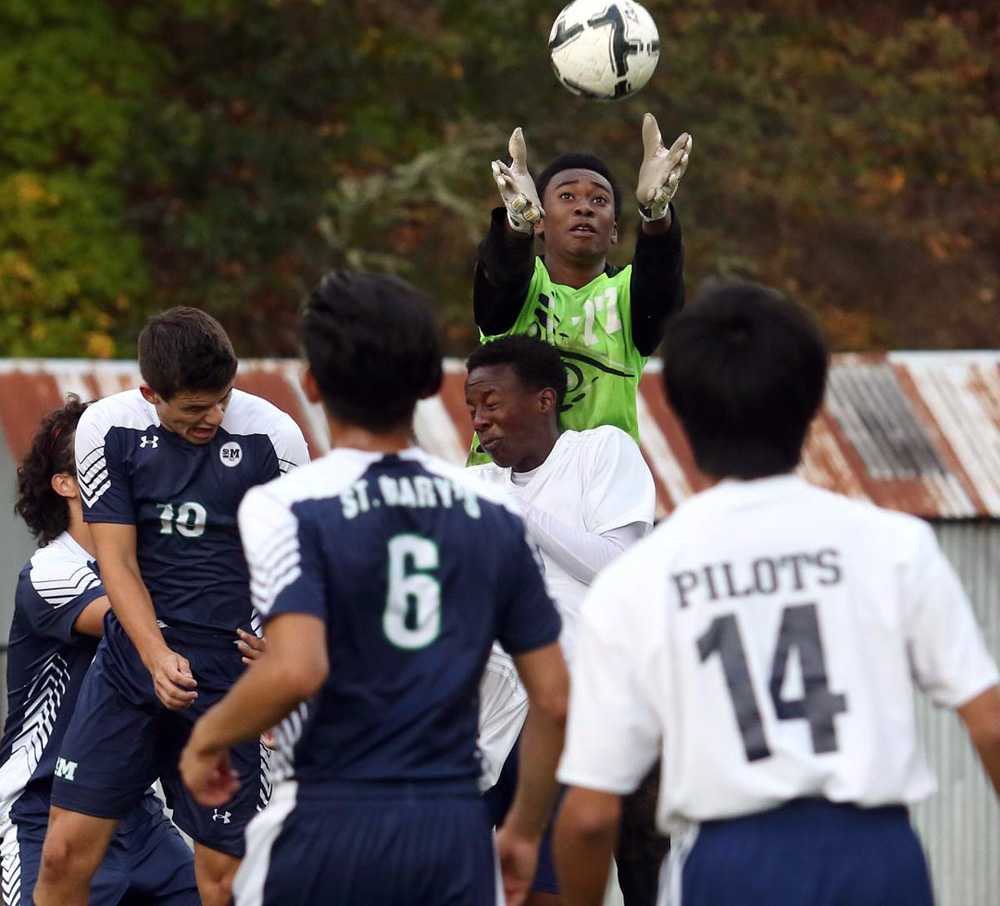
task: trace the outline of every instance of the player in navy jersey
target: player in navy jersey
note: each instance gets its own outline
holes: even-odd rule
[[[561,746],[568,680],[558,641],[560,622],[525,539],[524,526],[500,490],[480,486],[461,471],[412,447],[412,418],[417,401],[436,393],[441,381],[440,351],[428,303],[397,280],[369,275],[331,274],[311,294],[301,332],[309,364],[303,385],[310,400],[324,402],[334,450],[302,470],[250,492],[239,509],[240,528],[251,571],[255,605],[267,621],[269,651],[196,726],[180,763],[185,781],[201,802],[223,809],[240,788],[230,760],[231,748],[279,721],[273,803],[247,829],[247,854],[234,883],[236,904],[372,906],[491,906],[501,901],[488,812],[478,792],[478,684],[495,638],[512,654],[532,705],[522,739],[522,779],[498,842],[509,904],[521,903],[534,872],[538,845],[556,790],[552,772]]]
[[[18,472],[16,509],[41,544],[18,578],[7,665],[8,714],[0,749],[0,897],[3,906],[29,906],[40,864],[54,774],[73,775],[77,766],[56,758],[85,674],[97,648],[109,602],[94,563],[93,542],[88,526],[83,522],[73,456],[74,431],[86,406],[73,396],[67,403],[44,419]],[[127,894],[158,906],[198,906],[191,852],[165,815],[160,800],[149,790],[123,820],[91,885],[89,902],[95,906],[115,906]]]
[[[194,839],[197,883],[204,906],[222,906],[229,902],[231,880],[243,851],[243,829],[268,794],[263,751],[254,739],[234,751],[234,763],[244,780],[240,795],[223,810],[200,807],[187,795],[177,776],[177,759],[196,718],[227,691],[244,669],[237,644],[251,628],[249,579],[236,524],[236,509],[249,487],[271,480],[307,458],[304,439],[290,417],[265,401],[232,388],[237,362],[228,338],[217,321],[195,309],[175,308],[151,319],[138,340],[142,386],[91,404],[76,431],[76,460],[85,520],[91,525],[101,572],[113,611],[58,755],[76,770],[56,778],[40,878],[34,895],[38,906],[83,906],[91,874],[96,870],[118,821],[128,814],[153,778],[160,777],[176,823]]]

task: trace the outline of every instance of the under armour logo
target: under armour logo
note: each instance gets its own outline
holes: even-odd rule
[[[213,810],[212,822],[220,820],[227,825],[231,822],[231,812],[227,811],[220,813],[217,808]]]
[[[143,448],[150,446],[155,450],[158,446],[159,437],[155,435],[151,437],[142,434],[140,441],[140,447]]]

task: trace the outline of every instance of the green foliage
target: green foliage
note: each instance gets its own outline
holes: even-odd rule
[[[488,161],[506,153],[506,137],[515,125],[524,125],[533,168],[570,148],[594,150],[610,162],[626,194],[618,262],[627,260],[636,227],[630,196],[641,154],[638,128],[645,109],[656,113],[666,137],[687,129],[696,137],[692,163],[676,201],[686,237],[688,285],[715,274],[748,276],[786,288],[821,314],[838,347],[997,345],[1000,149],[995,70],[1000,18],[980,5],[953,0],[944,14],[901,0],[870,8],[853,0],[646,0],[662,32],[663,54],[655,78],[638,96],[612,105],[576,100],[558,86],[549,69],[546,40],[556,8],[519,0],[498,4],[448,0],[177,0],[7,0],[0,14],[0,97],[0,350],[3,354],[128,355],[137,328],[148,311],[179,303],[202,305],[223,319],[242,354],[292,354],[298,301],[326,268],[346,265],[390,270],[406,276],[436,298],[453,352],[462,353],[475,341],[470,302],[471,261],[495,197]]]

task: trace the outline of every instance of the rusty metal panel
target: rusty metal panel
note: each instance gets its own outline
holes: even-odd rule
[[[1000,805],[959,719],[952,712],[937,710],[922,696],[917,705],[924,749],[939,781],[939,793],[914,809],[914,820],[929,856],[939,906],[966,906],[996,902],[1000,883]],[[937,522],[934,531],[967,590],[992,655],[1000,661],[1000,524],[996,520],[957,523]]]
[[[835,491],[928,518],[960,519],[1000,516],[1000,350],[976,353],[893,353],[886,355],[841,355],[834,358],[825,406],[810,430],[800,472],[807,480]],[[0,360],[0,425],[11,453],[18,458],[23,452],[40,415],[71,391],[90,399],[136,385],[140,377],[134,363],[69,360]],[[699,472],[678,421],[664,399],[660,386],[659,363],[653,360],[642,379],[637,403],[643,452],[656,484],[660,517],[710,481]],[[459,360],[445,360],[445,380],[440,395],[419,404],[415,426],[418,443],[456,463],[464,462],[472,432],[464,402],[464,367]],[[298,420],[315,456],[330,447],[321,407],[307,402],[299,386],[299,363],[289,360],[252,360],[241,363],[238,386],[269,398]]]

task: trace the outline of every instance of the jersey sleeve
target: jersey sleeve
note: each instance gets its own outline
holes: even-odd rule
[[[308,525],[301,522],[288,504],[277,497],[266,487],[255,487],[247,493],[238,509],[238,520],[241,538],[249,570],[252,603],[265,621],[283,613],[303,613],[318,617],[325,622],[328,618],[323,574],[316,544]]]
[[[73,628],[77,619],[89,604],[107,594],[97,573],[85,563],[57,561],[33,566],[21,580],[18,596],[17,605],[23,612],[33,631],[42,636],[55,639],[63,643],[70,643],[74,636]]]
[[[496,636],[504,650],[513,657],[558,641],[561,628],[561,620],[554,604],[546,591],[539,566],[526,541],[522,522],[519,517],[511,515],[517,522],[517,529],[512,544],[513,549],[505,559],[503,567],[507,579]]]
[[[662,340],[666,323],[671,316],[683,308],[685,300],[683,273],[684,255],[680,223],[675,208],[671,205],[671,225],[667,233],[661,236],[648,235],[640,229],[637,239],[630,280],[631,329],[634,345],[641,355],[650,356]]]
[[[532,237],[512,233],[505,228],[506,208],[500,207],[493,210],[489,232],[479,247],[473,280],[473,299],[474,319],[485,336],[504,334],[514,327],[527,297],[534,270],[534,246]]]
[[[296,422],[288,414],[283,414],[271,436],[278,463],[279,472],[283,475],[292,470],[308,463],[310,459],[307,444],[303,434]]]
[[[587,531],[598,534],[636,522],[653,525],[655,513],[655,487],[652,476],[637,444],[623,431],[609,426],[594,430],[587,440],[594,445],[588,459],[588,473],[584,478],[584,492],[586,499],[585,520]]]
[[[996,664],[988,652],[971,606],[957,576],[941,550],[929,526],[922,525],[918,547],[905,593],[910,604],[906,631],[911,668],[916,684],[939,706],[954,708],[961,706],[998,681]]]
[[[91,406],[82,414],[75,433],[75,450],[77,477],[80,488],[84,521],[92,523],[135,524],[135,515],[128,478],[123,460],[120,432],[115,432],[99,406]]]
[[[642,640],[636,639],[628,621],[621,619],[622,611],[633,603],[621,589],[615,587],[614,571],[603,573],[591,588],[583,606],[571,669],[570,703],[564,748],[557,775],[561,783],[625,796],[636,789],[661,752],[658,716],[640,681],[637,646]]]

